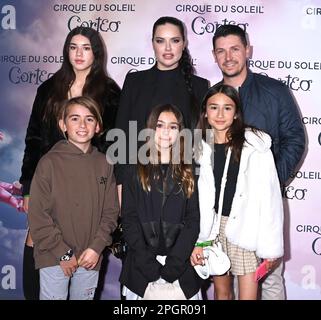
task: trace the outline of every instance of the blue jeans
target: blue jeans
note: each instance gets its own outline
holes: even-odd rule
[[[99,272],[94,270],[87,270],[84,268],[80,267],[73,273],[72,277],[65,276],[60,266],[58,265],[56,266],[48,267],[40,269],[40,300],[66,300],[68,295],[68,286],[69,288],[69,300],[93,300],[94,295],[98,280]]]

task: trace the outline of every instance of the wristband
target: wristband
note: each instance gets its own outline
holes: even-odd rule
[[[201,248],[205,247],[213,245],[212,244],[212,240],[208,240],[208,241],[201,242],[197,242],[195,245],[195,247],[203,247]]]
[[[73,250],[71,249],[67,251],[64,255],[60,257],[60,261],[70,261],[71,257],[72,259],[73,254]]]

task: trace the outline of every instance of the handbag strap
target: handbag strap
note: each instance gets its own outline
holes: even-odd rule
[[[215,213],[216,220],[215,223],[215,238],[218,236],[219,232],[220,224],[222,213],[223,201],[224,197],[225,189],[227,178],[227,174],[231,156],[231,149],[229,146],[226,159],[224,167],[223,176],[222,176],[220,192],[219,201],[219,206],[218,213]]]

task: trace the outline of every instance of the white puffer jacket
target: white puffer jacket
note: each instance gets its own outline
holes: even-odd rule
[[[245,140],[241,156],[239,172],[237,180],[236,189],[232,204],[230,215],[226,227],[226,236],[230,242],[250,251],[255,251],[257,256],[261,258],[277,258],[283,256],[283,209],[282,198],[276,169],[272,153],[270,149],[271,145],[271,140],[269,136],[261,131],[254,133],[251,129],[247,129],[245,133]],[[200,232],[198,242],[209,240],[213,240],[215,237],[214,207],[215,195],[215,187],[213,171],[211,164],[211,148],[206,142],[202,141],[203,150],[199,160],[200,168],[200,176],[198,181],[200,214]]]

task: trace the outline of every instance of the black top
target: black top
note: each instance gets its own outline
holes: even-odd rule
[[[176,69],[163,71],[156,68],[155,72],[157,81],[156,82],[156,91],[154,97],[153,95],[152,105],[162,104],[167,103],[174,103],[175,86],[174,88],[173,84],[179,80],[179,70],[177,67]]]
[[[223,205],[222,216],[229,216],[231,210],[232,202],[234,197],[239,169],[239,162],[234,161],[233,152],[232,153],[227,174],[227,178],[224,195],[223,201]],[[215,193],[215,211],[218,212],[219,206],[219,198],[221,190],[221,183],[225,164],[226,160],[226,144],[214,144],[214,152],[211,153],[214,158],[214,169],[213,169],[215,185],[216,192]]]
[[[120,104],[116,119],[116,127],[124,131],[126,135],[126,146],[123,146],[127,152],[129,144],[133,145],[136,141],[135,136],[136,132],[129,132],[129,121],[136,121],[138,133],[145,128],[147,119],[152,109],[160,104],[170,103],[175,105],[182,113],[184,118],[184,122],[187,128],[195,128],[199,115],[201,102],[208,88],[208,81],[195,75],[191,75],[191,81],[196,102],[196,106],[192,104],[191,96],[187,88],[183,74],[179,69],[161,71],[155,67],[143,71],[128,73],[125,80],[121,94]],[[116,165],[115,170],[117,184],[122,184],[125,178],[123,165]],[[136,160],[136,155],[129,155],[130,158]],[[134,141],[129,141],[130,136]],[[127,158],[126,160],[128,164],[128,151]]]
[[[171,174],[171,171],[169,171],[169,164],[160,164],[161,176],[161,180],[162,188],[160,191],[162,194],[162,206],[164,206],[166,199],[166,193],[168,189],[168,187],[166,184],[167,178],[166,180],[167,174]],[[167,254],[167,250],[163,233],[164,233],[163,226],[161,222],[160,224],[159,243],[158,247],[157,254],[161,255],[165,255]],[[161,213],[160,220],[162,222],[163,220],[163,216]]]
[[[177,84],[181,78],[181,74],[179,68],[163,71],[156,68],[155,71],[156,79],[155,93],[152,100],[151,106],[146,106],[145,123],[153,107],[163,104],[176,104],[175,96],[177,88]],[[177,105],[184,117],[184,126],[190,128],[191,126],[191,114],[190,105],[186,104]]]

